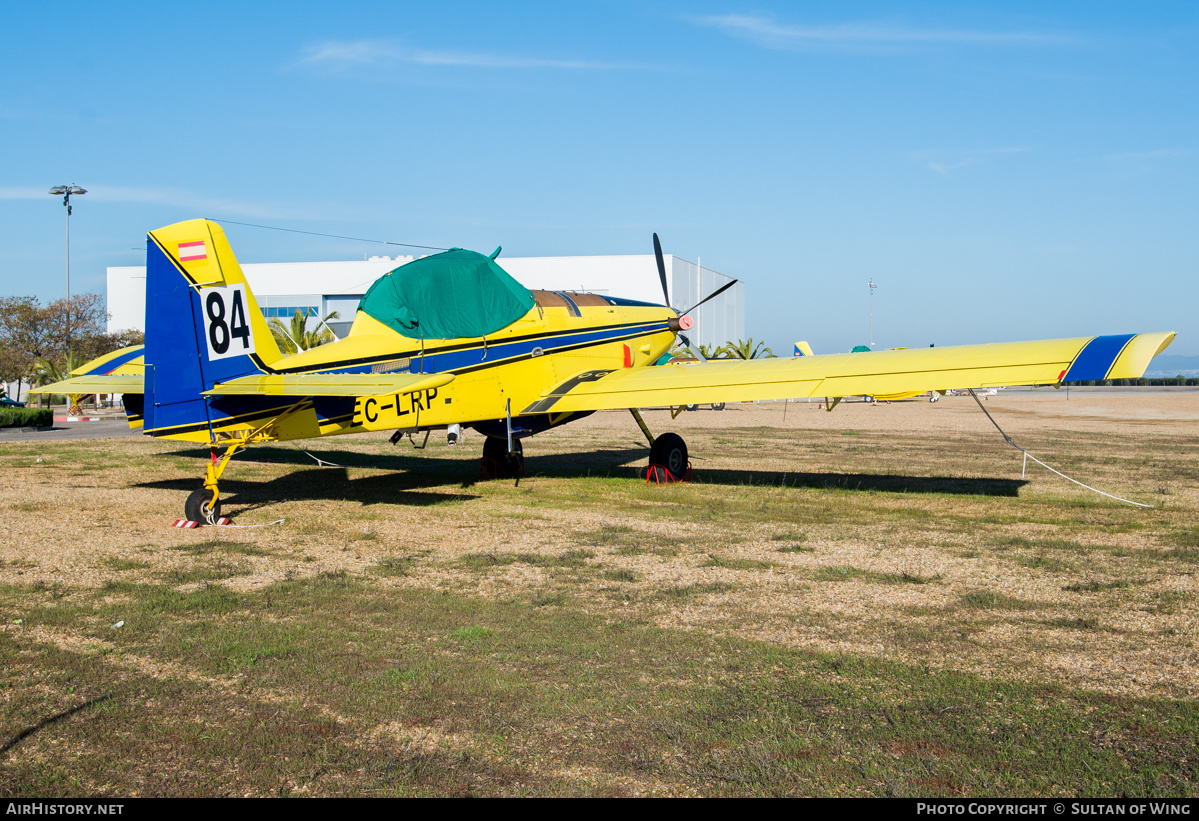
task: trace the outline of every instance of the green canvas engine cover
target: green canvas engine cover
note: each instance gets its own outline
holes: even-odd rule
[[[447,339],[481,337],[503,328],[524,316],[535,304],[534,296],[490,258],[475,252],[452,248],[446,252],[418,259],[391,271],[376,281],[361,299],[357,308],[408,338]]]

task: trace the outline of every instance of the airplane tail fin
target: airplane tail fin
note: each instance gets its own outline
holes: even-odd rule
[[[201,394],[217,382],[268,371],[282,356],[220,225],[204,219],[194,219],[151,231],[147,241],[146,289],[145,392],[144,425],[146,432],[166,433],[209,424],[210,405]]]

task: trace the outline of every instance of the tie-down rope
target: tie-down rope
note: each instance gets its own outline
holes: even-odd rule
[[[1059,476],[1084,488],[1109,498],[1132,505],[1151,509],[1155,506],[1125,499],[1089,486],[1060,472],[1029,453],[1015,442],[998,424],[982,404],[972,389],[968,389],[970,394],[987,417],[1001,434],[1007,443],[1024,454],[1024,464],[1022,470],[1022,479],[1025,477],[1027,462],[1030,459]]]

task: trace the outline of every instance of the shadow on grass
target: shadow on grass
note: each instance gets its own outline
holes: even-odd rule
[[[446,499],[444,495],[414,493],[423,488],[456,484],[468,489],[478,481],[474,450],[464,450],[452,458],[398,449],[396,453],[370,454],[321,450],[313,455],[340,467],[302,471],[264,483],[239,482],[231,477],[221,484],[230,491],[265,497],[295,499],[358,499],[364,503],[435,504]],[[870,492],[915,493],[1016,497],[1027,481],[1014,479],[821,472],[719,469],[696,466],[694,480],[697,484],[828,489]],[[614,478],[642,478],[647,449],[638,447],[535,456],[526,449],[526,473],[528,477],[579,478],[586,476],[610,476]],[[298,449],[275,447],[254,447],[236,457],[230,469],[236,473],[236,463],[310,465],[313,458]],[[363,468],[393,471],[389,475],[349,480],[343,468]],[[192,490],[198,483],[198,479],[148,483],[142,486]],[[207,461],[207,449],[189,448],[172,454]],[[251,491],[252,486],[263,488],[260,492]]]
[[[221,501],[227,507],[237,506],[241,512],[288,501],[342,501],[357,502],[364,506],[383,504],[423,507],[458,502],[478,498],[477,494],[464,494],[460,492],[426,492],[418,488],[444,485],[446,481],[434,481],[431,476],[401,472],[350,479],[344,467],[298,470],[267,481],[248,481],[231,478],[228,471],[220,483]],[[136,487],[164,489],[190,492],[201,485],[197,477],[138,483]]]

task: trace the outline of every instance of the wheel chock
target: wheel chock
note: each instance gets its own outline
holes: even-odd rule
[[[195,522],[187,519],[178,519],[173,523],[173,527],[178,528],[183,528],[188,529],[201,527],[204,523]],[[229,525],[232,523],[230,518],[222,517],[215,520],[213,524],[217,526]]]
[[[677,483],[688,482],[692,480],[692,467],[689,460],[682,476],[678,478],[673,477],[665,466],[651,463],[646,470],[646,484],[653,482],[658,485],[664,485],[672,482]]]

